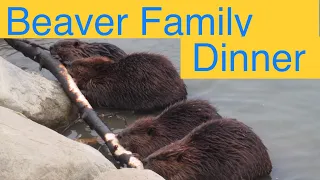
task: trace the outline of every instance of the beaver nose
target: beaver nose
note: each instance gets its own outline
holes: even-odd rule
[[[50,50],[51,55],[57,55],[57,54],[53,45],[49,47],[49,52]]]

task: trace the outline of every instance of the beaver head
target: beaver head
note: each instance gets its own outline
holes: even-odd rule
[[[200,164],[200,162],[196,156],[200,154],[194,154],[194,151],[190,151],[192,148],[185,146],[181,143],[181,139],[174,142],[157,150],[146,158],[142,160],[145,169],[149,169],[155,172],[167,180],[193,180],[202,179],[197,175],[201,173],[203,165]],[[188,156],[187,154],[186,150],[188,152]]]
[[[155,151],[143,160],[145,169],[150,169],[168,180],[197,180],[208,179],[231,180],[245,179],[250,180],[256,179],[259,177],[268,175],[271,171],[272,165],[268,154],[267,149],[257,135],[248,127],[242,123],[234,119],[222,118],[221,119],[211,120],[198,126],[183,138]]]
[[[109,65],[114,63],[114,61],[106,57],[101,57],[98,56],[94,57],[84,58],[70,62],[69,66],[67,66],[68,71],[69,73],[73,78],[79,88],[82,89],[89,84],[92,83],[94,78],[99,76],[103,76],[108,72],[108,68],[113,68],[108,66],[111,66]],[[99,78],[95,80],[101,80]]]
[[[63,64],[68,65],[73,61],[78,59],[96,56],[100,56],[107,57],[113,60],[118,60],[126,56],[126,54],[123,50],[116,46],[112,44],[108,43],[92,43],[81,41],[77,39],[66,39],[64,40],[60,40],[50,46],[50,51],[51,55],[62,62]]]
[[[122,146],[134,153],[139,154],[143,158],[147,157],[150,154],[156,150],[174,141],[182,138],[198,125],[211,119],[219,118],[221,117],[217,112],[217,110],[206,101],[202,100],[185,100],[174,104],[170,106],[157,116],[155,117],[147,117],[136,120],[135,122],[131,124],[121,132],[118,134],[118,138]]]
[[[156,131],[156,126],[153,121],[154,121],[154,117],[143,117],[145,118],[140,118],[139,120],[132,124],[131,124],[125,129],[118,134],[117,137],[119,141],[122,146],[126,147],[126,149],[134,153],[136,157],[146,156],[151,152],[153,152],[154,147],[155,146],[148,143],[155,141],[157,141],[158,142],[153,144],[160,148],[163,143],[162,139],[161,141],[161,135],[162,137],[161,131]],[[159,136],[159,139],[154,137]],[[135,153],[138,152],[140,153]]]

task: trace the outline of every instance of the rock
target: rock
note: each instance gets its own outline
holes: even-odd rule
[[[97,150],[87,145],[73,141],[44,126],[36,123],[22,116],[7,108],[0,107],[0,179],[3,180],[92,180],[100,176],[101,173],[106,173],[111,170],[116,170],[115,166],[109,161]]]
[[[0,57],[0,106],[6,107],[21,113],[30,119],[36,122],[52,129],[60,127],[67,124],[70,117],[75,115],[70,101],[61,87],[58,82],[49,80],[40,75],[40,74],[23,71],[23,70]]]
[[[164,178],[154,172],[150,170],[144,169],[146,170],[140,170],[129,168],[125,168],[123,169],[111,170],[107,172],[101,174],[99,177],[95,178],[95,180],[110,180],[108,179],[117,180],[165,180]]]
[[[164,180],[161,176],[150,170],[140,170],[128,168],[122,169],[116,169],[114,165],[109,161],[97,150],[89,146],[72,140],[67,138],[48,128],[34,122],[14,111],[0,106],[0,140],[1,144],[0,149],[0,179],[7,180],[84,180]]]

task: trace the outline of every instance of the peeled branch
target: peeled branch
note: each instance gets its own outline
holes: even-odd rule
[[[69,74],[65,66],[51,56],[49,52],[41,46],[28,41],[24,39],[4,39],[9,45],[15,49],[20,52],[25,56],[31,59],[40,64],[40,70],[43,68],[47,69],[57,78],[61,85],[63,89],[70,99],[78,108],[82,118],[89,126],[91,129],[95,130],[100,137],[105,141],[108,148],[114,158],[122,164],[125,164],[130,167],[139,169],[143,169],[143,165],[140,160],[139,160],[132,155],[132,152],[128,151],[122,146],[120,144],[116,136],[101,120],[90,104],[77,86],[73,79]]]

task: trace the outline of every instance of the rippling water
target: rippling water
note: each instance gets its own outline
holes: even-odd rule
[[[274,167],[271,175],[272,179],[287,180],[316,180],[320,179],[320,130],[320,123],[319,118],[320,106],[320,81],[314,80],[186,80],[189,95],[188,98],[200,98],[209,100],[212,104],[216,105],[222,115],[237,118],[253,128],[256,133],[261,137],[268,148]],[[180,44],[179,40],[171,39],[166,40],[162,39],[86,39],[86,41],[94,41],[99,42],[106,41],[117,45],[128,53],[133,52],[144,51],[160,53],[168,56],[179,70],[180,56]],[[2,40],[0,40],[0,55],[9,61],[24,69],[39,72],[38,68],[38,64],[29,59],[24,57],[21,53],[15,51]],[[130,112],[108,112],[103,110],[99,110],[99,114],[104,114],[103,121],[116,132],[124,128],[126,123],[130,123],[140,116]],[[82,123],[78,123],[65,132],[65,135],[71,138],[84,138],[96,136],[96,133],[91,131]],[[48,46],[58,40],[56,39],[36,39],[35,42],[41,45]],[[42,70],[40,73],[49,79],[56,79],[46,70]]]

